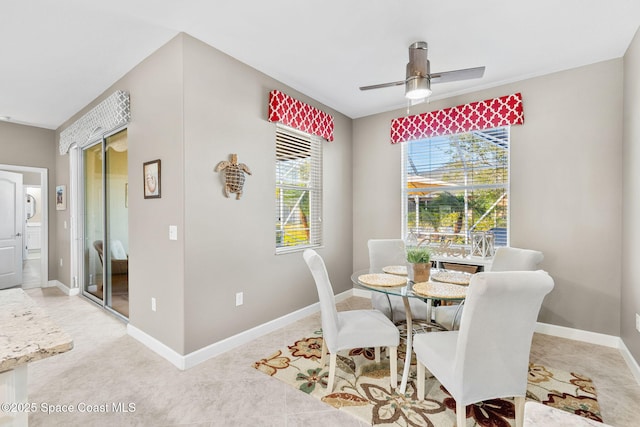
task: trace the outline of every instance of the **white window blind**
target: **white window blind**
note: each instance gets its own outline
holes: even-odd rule
[[[403,143],[403,227],[405,235],[412,231],[419,239],[427,239],[432,243],[450,243],[456,245],[470,245],[471,232],[490,231],[494,233],[496,246],[503,246],[507,244],[509,190],[509,126],[433,138]]]
[[[291,129],[277,124],[276,134],[276,253],[322,245],[322,142],[321,138]]]

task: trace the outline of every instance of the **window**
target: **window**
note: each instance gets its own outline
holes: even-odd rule
[[[321,217],[322,213],[322,140],[318,137],[294,130],[278,124],[276,130],[276,190],[275,194],[276,202],[276,253],[286,252],[321,245],[322,239]]]
[[[507,246],[509,188],[509,126],[492,129],[438,137],[403,143],[403,225],[404,235],[414,233],[419,240],[426,239],[433,244],[470,245],[472,232],[493,231],[496,246]]]

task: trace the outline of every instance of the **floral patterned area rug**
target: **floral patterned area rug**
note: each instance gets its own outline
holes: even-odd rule
[[[319,367],[322,344],[321,331],[316,331],[254,364],[255,368],[362,420],[373,425],[416,426],[453,426],[456,422],[455,401],[433,376],[426,381],[427,394],[424,401],[418,401],[415,385],[415,368],[413,365],[406,395],[401,395],[390,389],[388,374],[389,366],[383,355],[381,363],[375,363],[373,349],[355,349],[339,353],[333,394],[327,392],[328,374],[328,361],[325,367]],[[594,420],[602,421],[594,385],[590,379],[579,374],[566,372],[531,363],[529,370],[527,400],[532,400]],[[515,425],[515,409],[512,399],[493,399],[466,407],[467,426],[509,427]],[[398,351],[399,358],[403,357],[406,349],[402,343]],[[404,364],[399,361],[399,370]]]

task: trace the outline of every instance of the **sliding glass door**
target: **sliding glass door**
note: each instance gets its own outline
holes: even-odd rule
[[[102,142],[83,150],[83,163],[84,229],[84,233],[83,293],[92,299],[103,303],[104,295],[103,260],[104,210],[103,201],[104,197],[103,186],[104,179]]]
[[[128,293],[129,295],[128,264],[129,231],[128,226],[128,153],[127,132],[124,130],[105,139],[105,208],[106,240],[105,263],[108,267],[106,276],[108,287],[106,305],[122,315],[128,318],[129,312]]]
[[[129,314],[128,302],[128,157],[127,134],[125,130],[110,136],[83,150],[82,160],[83,204],[84,216],[83,237],[83,294],[95,302],[114,311],[127,318]]]

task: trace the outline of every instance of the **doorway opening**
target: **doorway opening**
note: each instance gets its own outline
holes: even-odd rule
[[[22,287],[25,288],[40,286],[42,281],[41,276],[40,266],[42,251],[42,193],[41,184],[35,185],[24,184],[25,215],[26,219],[25,221],[23,261],[23,282]]]
[[[20,209],[16,209],[14,214],[19,214],[21,225],[16,231],[21,237],[21,250],[15,253],[20,257],[22,268],[20,281],[12,286],[19,286],[24,289],[47,286],[48,280],[48,172],[46,168],[0,164],[0,171],[5,171],[22,175],[22,186],[19,197]]]

